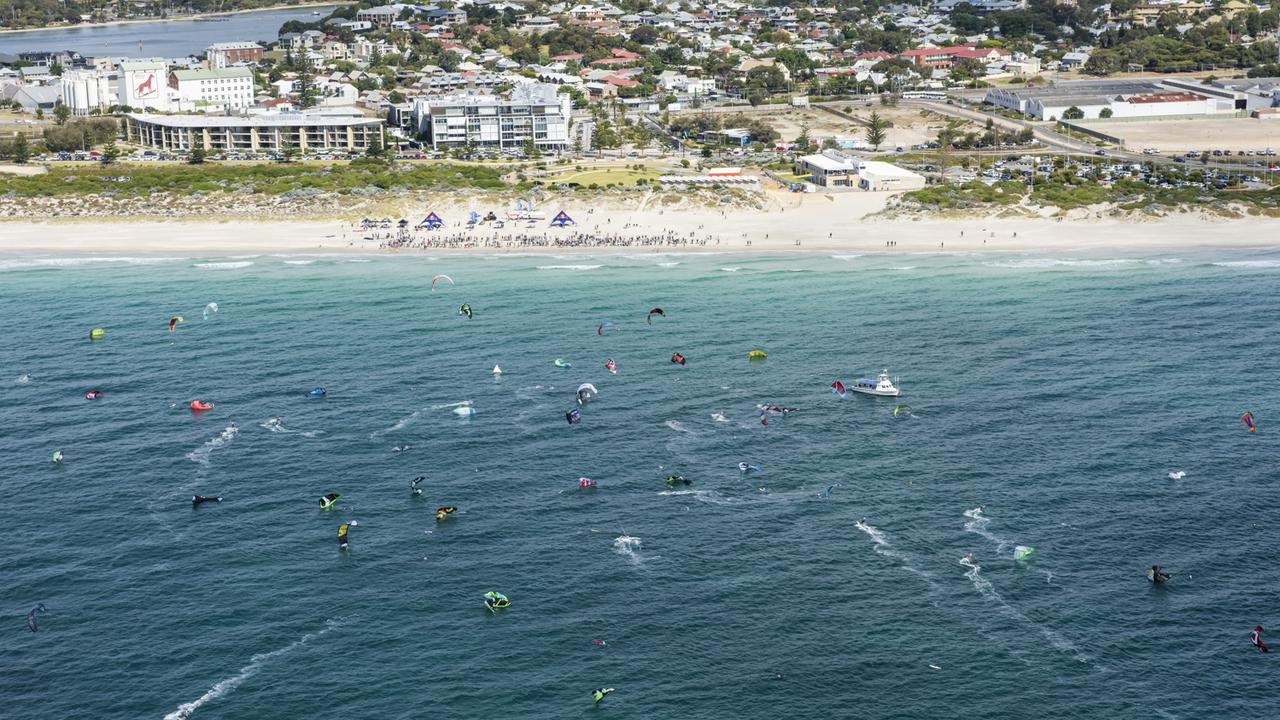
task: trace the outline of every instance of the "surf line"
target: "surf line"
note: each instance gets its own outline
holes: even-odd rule
[[[267,652],[253,655],[248,663],[240,669],[236,675],[220,680],[197,699],[180,705],[176,710],[164,716],[164,720],[187,720],[195,710],[234,691],[238,686],[258,672],[264,664],[271,660],[326,634],[341,624],[340,620],[328,620],[324,629],[313,633],[309,633],[281,648]]]

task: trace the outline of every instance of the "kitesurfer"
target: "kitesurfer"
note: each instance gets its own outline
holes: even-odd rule
[[[614,688],[600,688],[592,691],[592,696],[595,703],[598,704],[603,700],[606,695],[614,691]]]
[[[574,408],[565,413],[566,420],[571,425],[581,423],[581,412],[576,408]]]
[[[666,478],[665,483],[668,488],[673,488],[677,483],[681,483],[686,486],[691,485],[691,481],[687,479],[683,476],[678,474],[671,475]]]
[[[1251,634],[1251,643],[1262,652],[1267,653],[1269,650],[1262,639],[1263,627],[1259,625],[1255,627]]]
[[[682,366],[685,365],[686,360],[685,360],[684,356],[677,352],[674,352],[671,357],[671,362]]]
[[[419,476],[411,481],[410,486],[411,494],[415,496],[420,496],[422,493],[421,489],[417,487],[419,483],[425,480],[425,476]]]
[[[64,459],[62,451],[54,451],[51,457],[51,461],[55,464],[62,464]]]
[[[338,543],[340,549],[346,549],[348,546],[348,533],[350,528],[358,525],[357,521],[354,520],[349,523],[345,523],[341,524],[337,531]]]
[[[446,518],[447,516],[456,512],[457,508],[453,506],[438,507],[435,516],[436,521],[439,522]]]
[[[340,497],[340,495],[336,493],[329,493],[322,496],[319,500],[319,505],[320,509],[330,509]]]
[[[598,487],[595,480],[584,477],[579,478],[578,485],[580,489],[585,489]]]
[[[492,612],[496,612],[496,609],[506,608],[510,606],[510,601],[506,596],[501,593],[489,591],[484,594],[484,605]]]
[[[605,369],[612,374],[616,374],[616,364],[612,358],[609,358],[604,365]]]
[[[206,502],[221,502],[221,496],[210,496],[194,495],[192,498],[192,504],[194,508]]]
[[[1159,565],[1153,565],[1148,572],[1148,577],[1153,583],[1158,584],[1168,581],[1171,576],[1163,572]]]
[[[102,395],[102,391],[95,389],[91,389],[85,393],[85,398],[89,400],[94,400],[99,399]]]

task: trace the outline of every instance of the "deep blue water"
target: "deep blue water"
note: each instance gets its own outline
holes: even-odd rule
[[[281,26],[291,20],[312,22],[328,16],[338,5],[318,7],[288,8],[231,14],[219,17],[216,21],[180,20],[144,22],[24,31],[0,34],[0,52],[47,51],[74,50],[86,57],[156,57],[179,58],[202,53],[209,45],[220,42],[253,41],[274,41]]]
[[[1262,718],[1275,712],[1274,661],[1249,647],[1248,630],[1277,622],[1276,482],[1280,253],[1190,251],[1157,255],[866,255],[424,258],[0,259],[0,517],[8,551],[0,558],[1,716],[27,718],[200,718],[1029,718]],[[827,386],[888,367],[915,414],[893,418],[893,400],[832,396]],[[600,388],[576,427],[563,420],[581,381]],[[506,592],[512,608],[492,615],[480,603],[485,590]],[[800,408],[762,427],[757,402]],[[1168,586],[1152,586],[1143,573],[1156,562],[1174,574]],[[693,479],[692,487],[667,493],[661,480],[674,471]],[[338,552],[336,526],[355,518],[349,551]],[[23,617],[38,602],[48,607],[33,635]],[[193,493],[223,495],[222,504],[191,508]],[[469,399],[476,415],[460,419],[445,406]],[[430,292],[432,274],[449,273],[458,284]],[[194,397],[217,404],[200,417],[186,409]],[[598,686],[617,688],[598,708],[588,694]],[[1014,562],[1015,545],[1035,546],[1032,562]],[[335,510],[317,509],[324,492],[342,493]],[[459,514],[437,525],[436,506],[457,505]],[[1238,418],[1252,409],[1260,431],[1249,435]],[[762,475],[740,476],[740,460],[765,466]],[[407,481],[425,474],[423,497],[411,497]],[[668,314],[646,326],[645,311],[656,304]],[[605,317],[620,327],[601,337],[595,325]],[[578,491],[578,476],[596,478],[598,489]],[[765,363],[747,363],[751,348],[768,351]],[[221,310],[206,322],[200,309],[213,300]]]

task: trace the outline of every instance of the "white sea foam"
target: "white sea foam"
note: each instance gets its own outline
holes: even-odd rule
[[[604,265],[546,265],[544,266],[536,266],[536,269],[541,270],[592,270],[601,268]]]
[[[1173,480],[1179,480],[1183,479],[1186,475],[1185,471],[1175,471],[1168,473],[1168,477]]]
[[[1246,261],[1224,261],[1211,263],[1215,266],[1237,268],[1271,268],[1280,267],[1280,260],[1250,260]]]
[[[738,272],[742,268],[738,266],[733,266],[731,267],[723,267],[719,268],[720,271],[727,272]]]
[[[863,255],[859,254],[838,254],[830,256],[831,258],[847,262],[847,261],[858,258],[863,257]]]
[[[730,422],[727,418],[723,412],[717,412],[710,415],[711,419],[716,422],[726,423]]]
[[[893,266],[886,268],[890,270],[903,271],[908,271],[913,270],[918,268],[918,266]]]
[[[217,436],[205,442],[201,447],[189,452],[186,456],[189,460],[204,465],[208,465],[211,453],[231,443],[238,434],[238,427],[233,423],[228,426]]]
[[[867,523],[864,519],[859,521],[854,525],[869,537],[874,544],[874,551],[884,557],[894,560],[905,570],[921,577],[932,586],[933,582],[929,573],[919,569],[912,564],[908,556],[894,548],[889,540],[883,532]]]
[[[253,655],[247,664],[239,669],[237,674],[219,681],[197,699],[180,705],[172,712],[164,716],[164,720],[188,720],[193,712],[208,703],[223,697],[231,692],[261,669],[264,664],[274,658],[285,654],[309,642],[326,634],[341,623],[332,620],[327,622],[325,628],[317,632],[307,634],[285,646],[269,652]]]
[[[285,260],[283,264],[298,265],[308,265],[313,264],[317,261],[313,260]]]
[[[23,374],[15,380],[15,384],[26,384],[30,383],[33,379],[31,375],[27,374]]]
[[[641,546],[641,538],[630,536],[625,534],[615,538],[613,545],[614,551],[625,558],[633,564],[638,565],[642,564],[643,560],[639,553]]]
[[[34,257],[12,258],[0,260],[0,271],[11,270],[40,269],[70,267],[77,267],[96,264],[153,265],[184,260],[188,258],[174,257],[137,257],[121,256],[115,257],[87,256],[85,257]]]
[[[693,432],[685,427],[680,421],[674,420],[669,420],[664,422],[664,426],[678,432],[686,433]]]
[[[410,415],[400,419],[394,424],[388,428],[370,433],[369,438],[374,439],[385,434],[398,431],[403,429],[416,420],[420,416],[423,411],[421,409],[414,412]]]
[[[217,262],[195,263],[193,267],[204,269],[222,270],[239,269],[254,265],[253,261],[237,261],[235,262]]]
[[[996,261],[983,263],[990,267],[1014,269],[1045,269],[1057,267],[1073,267],[1100,268],[1125,266],[1139,262],[1138,260],[1121,258],[1107,259],[1064,259],[1042,258],[1027,258],[1023,259]]]
[[[680,262],[663,262],[661,263],[657,263],[657,266],[662,267],[666,267],[668,268],[677,266],[681,264]]]
[[[259,426],[272,432],[288,434],[298,434],[308,438],[314,438],[326,433],[322,430],[302,431],[295,430],[285,427],[279,418],[272,417],[259,424]]]

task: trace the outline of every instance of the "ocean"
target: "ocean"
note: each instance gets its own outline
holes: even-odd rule
[[[8,551],[0,558],[5,640],[0,705],[6,718],[632,718],[1260,718],[1275,711],[1272,660],[1249,646],[1249,630],[1277,623],[1276,440],[1280,251],[1189,250],[1146,253],[456,256],[0,257],[0,516]],[[828,386],[884,370],[898,379],[902,399],[833,395]],[[600,389],[575,426],[564,420],[582,382]],[[491,614],[481,602],[486,590],[506,593],[512,606]],[[758,404],[797,408],[761,424]],[[355,521],[347,551],[337,547],[338,524]],[[1144,574],[1155,563],[1173,576],[1157,587]],[[46,607],[33,634],[24,617],[38,603]],[[192,508],[191,495],[220,495],[223,502]],[[341,493],[334,509],[320,510],[320,495]],[[459,511],[438,524],[433,511],[449,504]],[[188,410],[193,398],[215,404],[202,415]],[[1257,418],[1253,435],[1239,421],[1247,409]],[[596,707],[590,692],[616,688]],[[668,490],[671,473],[693,481]]]

